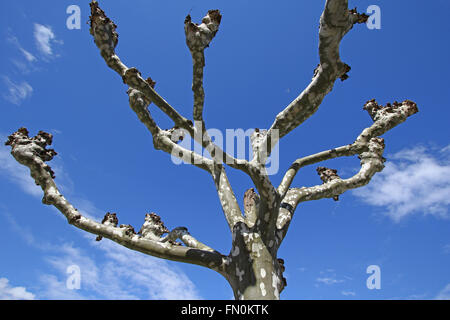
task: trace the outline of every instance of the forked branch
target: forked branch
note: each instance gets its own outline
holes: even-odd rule
[[[218,30],[221,17],[218,10],[210,10],[200,25],[192,23],[189,16],[185,20],[186,40],[193,56],[194,66],[193,79],[194,103],[194,117],[200,125],[195,125],[189,120],[180,115],[176,110],[157,94],[154,88],[154,82],[150,77],[145,81],[138,69],[126,67],[115,53],[115,48],[118,42],[117,26],[110,20],[99,6],[97,1],[93,0],[91,4],[91,27],[90,31],[101,54],[108,66],[119,73],[125,83],[130,87],[128,91],[131,107],[152,134],[155,147],[209,172],[213,177],[228,224],[231,229],[235,222],[242,220],[242,214],[236,201],[222,164],[224,162],[232,167],[247,172],[249,163],[245,160],[236,159],[225,152],[213,142],[206,132],[202,115],[204,100],[203,84],[204,51]],[[177,129],[185,129],[195,141],[201,144],[210,153],[212,160],[179,146],[173,136]],[[174,121],[174,127],[169,130],[161,130],[151,116],[147,106],[152,102]]]
[[[192,23],[190,14],[186,16],[184,30],[185,28],[186,42],[191,53],[193,62],[193,79],[192,90],[194,94],[194,106],[193,115],[194,121],[199,121],[203,122],[204,92],[203,85],[203,71],[205,64],[205,58],[204,51],[208,46],[218,31],[222,16],[218,10],[209,10],[206,16],[202,20],[201,24]]]
[[[385,106],[381,106],[374,100],[370,100],[364,105],[363,109],[367,110],[374,122],[371,126],[363,130],[353,144],[325,151],[296,160],[291,166],[284,176],[282,181],[278,188],[278,192],[282,195],[285,206],[280,211],[277,221],[277,228],[282,229],[283,238],[289,223],[298,204],[303,201],[316,200],[323,198],[333,198],[337,200],[339,195],[348,190],[362,186],[368,183],[374,174],[382,170],[384,159],[382,155],[384,148],[384,139],[378,138],[389,130],[402,123],[409,117],[418,112],[417,104],[407,99],[401,103],[395,102],[392,104],[389,103]],[[338,157],[355,155],[358,154],[361,161],[361,169],[356,175],[348,179],[341,179],[339,176],[331,174],[335,171],[326,171],[331,169],[326,168],[318,170],[324,184],[313,187],[294,188],[289,189],[296,174],[302,167]]]
[[[115,214],[107,213],[101,224],[82,215],[60,192],[55,184],[53,171],[46,162],[51,160],[57,153],[52,149],[46,149],[52,142],[52,135],[41,131],[34,137],[29,137],[27,129],[21,128],[10,136],[5,144],[11,146],[11,153],[18,162],[28,167],[32,177],[44,192],[42,203],[52,205],[60,211],[67,219],[69,223],[82,230],[98,235],[97,241],[104,237],[131,249],[160,258],[204,266],[222,273],[224,256],[208,247],[193,241],[187,242],[188,246],[181,246],[177,244],[160,238],[162,234],[167,232],[153,215],[147,218],[139,234],[136,234],[132,226],[124,224],[117,227],[118,220]]]
[[[137,234],[131,225],[120,224],[116,213],[107,213],[101,223],[84,216],[61,194],[56,185],[54,173],[47,163],[56,155],[55,150],[46,148],[52,144],[52,135],[41,131],[34,137],[29,137],[27,129],[21,128],[10,136],[6,144],[12,147],[11,153],[18,162],[28,167],[32,177],[44,192],[43,203],[54,206],[67,218],[68,222],[78,228],[97,235],[96,241],[107,238],[131,249],[160,258],[205,266],[224,275],[232,285],[236,297],[269,297],[279,299],[279,294],[286,284],[282,274],[285,266],[281,259],[277,259],[277,251],[286,234],[296,208],[301,202],[326,198],[337,200],[345,191],[366,185],[376,173],[383,169],[384,140],[379,137],[417,112],[417,104],[408,100],[380,106],[374,99],[364,105],[374,123],[362,131],[353,143],[324,151],[295,160],[285,174],[278,188],[274,187],[269,178],[266,168],[267,159],[278,141],[305,121],[317,111],[324,98],[332,89],[336,80],[347,80],[350,67],[341,61],[339,49],[341,41],[354,24],[367,22],[368,16],[348,8],[348,0],[327,0],[320,20],[319,41],[319,64],[315,70],[312,81],[303,92],[275,117],[274,121],[268,130],[256,129],[251,138],[253,153],[252,160],[237,159],[228,154],[213,142],[206,129],[204,118],[205,93],[203,87],[205,60],[204,50],[208,47],[218,31],[222,17],[218,10],[210,10],[200,24],[193,23],[189,14],[184,23],[186,42],[193,59],[193,122],[184,117],[155,91],[155,83],[149,76],[146,80],[138,69],[127,67],[116,54],[115,49],[118,43],[117,27],[99,6],[96,0],[91,1],[90,31],[103,59],[109,67],[117,73],[128,87],[129,105],[151,134],[155,148],[175,156],[208,172],[213,179],[226,220],[233,237],[232,253],[226,257],[192,236],[184,226],[169,230],[155,212],[146,214],[144,223]],[[292,187],[294,179],[300,168],[335,158],[358,155],[361,169],[352,177],[345,179],[337,175],[337,170],[324,167],[316,168],[322,183],[314,186]],[[258,193],[252,187],[244,194],[244,216],[225,172],[225,164],[242,171],[250,176]],[[151,102],[173,121],[173,128],[161,130],[148,108]],[[191,138],[209,152],[210,157],[181,147],[178,142],[183,139],[183,130],[187,131]]]
[[[354,24],[367,22],[368,16],[364,14],[357,14],[356,9],[348,10],[348,0],[327,0],[320,20],[319,39],[319,53],[320,63],[314,71],[314,76],[311,82],[303,92],[295,99],[281,112],[276,117],[270,128],[267,136],[268,152],[269,154],[280,138],[292,131],[317,111],[324,98],[332,89],[336,80],[339,78],[343,81],[348,78],[347,74],[350,70],[349,66],[341,61],[339,49],[341,41],[346,34],[352,29]],[[277,137],[274,136],[274,131],[277,131]]]

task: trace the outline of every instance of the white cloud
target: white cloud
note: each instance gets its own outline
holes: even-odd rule
[[[36,59],[36,57],[28,51],[23,48],[19,41],[17,37],[10,35],[9,37],[8,35],[7,41],[11,43],[24,55],[25,59],[29,62],[34,62]]]
[[[93,244],[106,255],[100,259],[97,253],[94,259],[80,249],[66,243],[58,249],[58,254],[46,257],[46,261],[58,272],[59,277],[52,274],[45,274],[40,277],[43,288],[39,294],[39,298],[50,299],[137,299],[200,299],[194,285],[183,272],[171,266],[165,261],[141,254],[120,246],[110,241],[104,240],[100,243]],[[81,290],[71,290],[66,288],[67,268],[72,265],[77,265],[81,272]]]
[[[21,105],[22,101],[31,96],[33,89],[27,82],[23,81],[20,83],[16,83],[12,81],[6,76],[2,76],[2,77],[4,83],[7,87],[7,91],[3,94],[3,98],[12,103],[16,105]]]
[[[341,291],[341,294],[345,296],[355,296],[356,294],[355,292],[351,291],[347,291],[343,290],[345,291]]]
[[[54,275],[46,274],[40,276],[39,280],[44,288],[38,295],[40,300],[85,300],[87,299],[76,290],[71,290],[67,289],[64,281],[60,280]]]
[[[7,219],[9,224],[10,224],[11,228],[15,233],[15,234],[20,236],[26,243],[27,244],[31,246],[37,245],[37,243],[34,238],[29,229],[19,224],[11,214],[7,212],[3,212],[2,215]]]
[[[323,283],[327,285],[330,285],[339,283],[343,283],[345,281],[341,279],[337,279],[332,277],[320,277],[316,279],[316,282]]]
[[[109,240],[105,239],[100,242],[96,242],[93,235],[86,233],[82,233],[83,237],[88,240],[93,247],[93,251],[87,252],[67,243],[61,245],[57,244],[42,243],[39,238],[33,235],[31,229],[17,223],[11,214],[3,213],[13,230],[29,245],[40,250],[45,254],[43,258],[53,269],[40,275],[38,284],[34,284],[36,288],[36,295],[38,299],[159,299],[183,299],[202,299],[192,281],[180,270],[169,262],[137,252],[121,246]],[[71,290],[66,287],[66,281],[68,277],[67,268],[72,265],[77,265],[81,272],[81,290]]]
[[[13,157],[10,153],[9,147],[3,146],[4,142],[6,141],[6,137],[0,134],[0,175],[4,175],[11,181],[19,186],[26,193],[36,197],[41,197],[43,194],[42,190],[36,185],[34,181],[31,177],[28,168],[18,163]]]
[[[35,299],[35,295],[34,294],[27,291],[26,288],[22,287],[13,287],[9,284],[9,280],[5,278],[0,278],[0,300],[31,300]]]
[[[36,23],[34,25],[34,37],[38,48],[40,52],[44,54],[46,56],[52,56],[53,54],[52,44],[56,42],[57,43],[61,41],[56,40],[55,35],[50,26],[46,26]]]
[[[445,288],[442,290],[440,292],[436,297],[435,299],[440,300],[450,300],[450,283],[448,284],[447,284]]]
[[[446,154],[449,147],[444,148],[440,152],[433,155],[432,150],[422,147],[415,148],[401,151],[388,158],[386,166],[382,172],[377,174],[367,186],[354,191],[352,193],[368,204],[387,208],[386,214],[391,217],[394,221],[398,221],[407,216],[416,212],[420,212],[440,217],[448,217],[448,207],[450,204],[450,155]]]
[[[46,272],[40,276],[40,288],[36,293],[39,299],[187,299],[201,299],[193,283],[185,274],[170,262],[133,251],[106,239],[100,242],[96,242],[92,234],[80,230],[80,234],[92,244],[94,253],[88,253],[69,244],[65,245],[41,243],[38,237],[34,236],[29,228],[18,224],[11,214],[4,214],[13,229],[19,233],[25,242],[45,253],[44,259],[54,268],[56,274]],[[0,146],[0,172],[17,184],[27,193],[41,197],[43,192],[34,183],[29,175],[28,169],[15,161],[7,147]],[[74,264],[79,266],[81,270],[81,290],[71,290],[66,288],[67,267]],[[84,215],[91,217],[100,217],[105,213],[90,202],[74,195],[76,205]],[[64,171],[62,163],[59,164],[57,172],[69,186],[69,193],[73,193],[73,184],[69,176]],[[0,135],[2,141],[6,140],[5,136]]]
[[[12,64],[18,69],[21,73],[26,74],[30,73],[31,70],[28,64],[23,62],[23,61],[16,59],[12,58],[14,59],[11,59]]]
[[[450,244],[448,244],[444,246],[444,251],[445,253],[450,254]]]
[[[142,254],[128,249],[110,241],[107,241],[99,247],[106,252],[107,257],[111,259],[114,266],[116,266],[117,270],[124,278],[128,279],[133,286],[140,287],[143,295],[147,295],[149,299],[161,299],[165,300],[180,299],[201,299],[194,285],[184,273],[176,267],[163,260],[154,257],[146,256]]]
[[[25,57],[28,62],[32,62],[36,60],[36,58],[30,53],[22,48],[21,47],[21,52],[23,53]]]
[[[347,276],[344,276],[345,279],[339,279],[335,271],[335,269],[329,268],[324,271],[320,271],[320,277],[316,278],[316,282],[315,286],[317,287],[320,285],[318,284],[332,285],[336,284],[343,283],[347,280],[351,280],[353,279]]]

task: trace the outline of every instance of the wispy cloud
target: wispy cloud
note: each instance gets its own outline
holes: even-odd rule
[[[51,27],[39,24],[34,22],[33,33],[34,38],[39,54],[40,61],[49,62],[51,58],[59,56],[55,54],[52,46],[55,44],[63,44],[62,40],[57,39]],[[20,51],[21,55],[8,58],[14,67],[23,74],[27,74],[40,69],[36,65],[38,59],[34,54],[24,48],[17,37],[12,32],[9,27],[7,34],[6,41]],[[8,75],[1,76],[3,84],[6,86],[6,90],[3,90],[2,97],[11,103],[19,106],[23,101],[31,96],[33,92],[33,87],[26,81],[12,81]]]
[[[130,250],[106,239],[97,243],[92,235],[84,233],[82,237],[89,241],[93,248],[89,251],[78,248],[71,243],[57,244],[42,243],[37,235],[33,235],[31,228],[18,224],[12,215],[4,214],[12,229],[30,246],[41,251],[43,259],[52,267],[38,276],[38,283],[33,283],[36,299],[69,299],[73,300],[102,299],[182,299],[202,299],[194,284],[182,271],[168,262]],[[75,264],[80,268],[81,276],[81,286],[80,290],[67,289],[66,282],[68,277],[67,268]],[[0,285],[0,299],[2,291]]]
[[[57,244],[41,243],[39,236],[33,235],[31,228],[21,225],[15,221],[13,215],[5,213],[4,215],[12,228],[25,243],[43,252],[43,259],[54,268],[54,273],[46,272],[39,277],[39,285],[35,295],[40,299],[201,299],[194,284],[183,272],[169,262],[139,253],[126,248],[106,239],[100,242],[95,241],[93,235],[80,231],[81,238],[89,241],[93,248],[88,251],[77,248],[71,244]],[[0,147],[0,174],[4,174],[21,187],[26,192],[33,195],[41,196],[42,192],[31,180],[26,168],[18,164],[4,147]],[[81,270],[82,282],[82,290],[71,290],[66,287],[67,267],[74,264],[79,266]],[[104,213],[91,202],[75,196],[77,205],[85,216],[98,217]],[[64,170],[62,164],[59,168],[60,176]],[[69,179],[68,175],[62,175]]]
[[[15,232],[15,234],[21,237],[23,241],[25,241],[27,245],[32,246],[37,245],[38,243],[33,236],[28,228],[25,227],[20,225],[11,214],[7,212],[3,212],[2,214],[7,220],[10,225],[11,229]]]
[[[16,47],[23,55],[28,62],[32,62],[36,61],[36,57],[31,53],[23,48],[19,41],[17,37],[12,35],[10,35],[7,37],[7,41]]]
[[[23,74],[28,74],[35,69],[32,68],[34,67],[30,67],[30,64],[25,62],[22,60],[14,58],[12,58],[11,61],[14,66]]]
[[[430,300],[429,296],[428,298],[426,297],[430,295],[427,293],[423,293],[419,294],[411,294],[407,296],[396,296],[388,299],[391,300],[422,300],[426,299]]]
[[[341,294],[345,296],[355,296],[356,294],[355,292],[347,290],[343,290],[342,292],[341,290]]]
[[[109,241],[93,244],[105,255],[99,259],[99,252],[92,256],[86,252],[69,244],[61,245],[55,254],[47,256],[45,260],[57,271],[57,275],[53,274],[43,274],[40,278],[42,289],[38,293],[39,298],[48,299],[200,299],[194,285],[184,273],[169,265],[164,261],[135,252]],[[72,265],[77,265],[81,272],[81,290],[71,290],[66,287],[67,267]]]
[[[317,278],[316,279],[316,286],[318,286],[318,284],[332,285],[342,283],[346,281],[345,279],[339,279],[336,274],[334,269],[328,269],[320,272],[321,276]],[[348,277],[344,277],[348,280],[352,279]]]
[[[416,212],[421,212],[439,217],[448,217],[448,207],[450,204],[450,154],[448,153],[449,147],[444,148],[438,152],[434,152],[430,148],[420,147],[401,151],[388,158],[385,169],[380,173],[374,177],[372,181],[365,187],[352,192],[363,201],[374,206],[386,207],[387,213],[394,221],[398,221],[407,216]]]
[[[15,105],[19,105],[26,99],[32,95],[33,89],[30,84],[24,81],[17,83],[13,82],[10,78],[6,76],[2,76],[3,83],[5,84],[7,88],[6,93],[3,93],[3,98]]]
[[[201,299],[194,285],[186,275],[176,267],[163,260],[141,254],[130,250],[111,241],[107,241],[104,243],[93,243],[106,253],[106,257],[110,260],[109,265],[113,267],[111,275],[120,274],[122,279],[126,281],[136,289],[136,293],[140,292],[141,296],[146,296],[150,299]]]
[[[9,284],[9,280],[5,278],[0,278],[0,300],[31,300],[35,299],[35,295],[34,294],[27,291],[25,287],[14,287]]]
[[[39,281],[41,285],[41,290],[37,294],[39,300],[87,300],[88,298],[79,293],[77,290],[71,290],[67,289],[65,282],[54,275],[48,274],[44,274],[39,277]]]
[[[21,52],[23,53],[25,57],[28,62],[32,62],[36,60],[36,59],[31,53],[27,51],[22,48],[21,47]]]
[[[50,26],[45,26],[35,22],[34,27],[34,36],[37,46],[37,47],[41,53],[48,57],[53,55],[52,43],[59,42],[61,41],[56,40],[55,34]]]
[[[140,253],[121,246],[107,239],[97,243],[92,234],[80,231],[81,239],[88,240],[93,250],[83,250],[70,244],[55,244],[41,243],[38,235],[33,235],[32,229],[16,222],[12,214],[4,214],[12,229],[29,245],[43,252],[43,259],[52,266],[55,272],[41,274],[39,287],[36,291],[36,296],[40,299],[201,299],[196,287],[184,273],[170,262]],[[0,173],[6,176],[28,193],[34,196],[42,197],[42,192],[31,179],[27,168],[17,163],[11,155],[7,147],[0,146]],[[96,207],[94,203],[74,194],[74,184],[65,170],[62,162],[55,166],[56,175],[63,179],[63,184],[67,185],[64,189],[70,194],[82,214],[89,217],[98,218],[105,213]],[[71,290],[66,288],[67,268],[71,265],[78,265],[81,270],[81,290]],[[6,140],[6,136],[0,134],[0,140]]]
[[[443,249],[444,249],[444,253],[450,254],[450,244],[446,244],[448,245],[445,245]]]
[[[448,284],[447,284],[445,288],[441,290],[439,294],[437,295],[435,299],[440,300],[450,300],[450,283]]]
[[[346,280],[341,279],[337,279],[332,277],[320,277],[316,279],[316,282],[322,283],[328,285],[336,284],[338,283],[342,283]]]

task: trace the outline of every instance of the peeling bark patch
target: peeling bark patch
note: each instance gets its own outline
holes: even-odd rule
[[[260,273],[262,278],[265,278],[266,274],[266,272],[264,268],[261,268]]]
[[[279,286],[280,288],[280,281],[278,276],[274,273],[272,275],[272,286],[274,289],[274,296],[278,298],[276,299],[279,299],[280,293]]]
[[[244,270],[240,270],[236,265],[236,275],[239,279],[239,281],[243,281],[243,277],[245,273],[245,271]]]
[[[262,282],[261,284],[260,282],[260,287],[262,296],[266,296],[267,293],[265,288],[265,284]]]
[[[233,252],[232,251],[232,256],[235,257],[239,255],[240,251],[239,247],[237,246],[235,246]]]
[[[256,255],[257,259],[258,258],[261,256],[260,252],[263,248],[263,246],[261,244],[257,243],[252,243],[252,253]]]

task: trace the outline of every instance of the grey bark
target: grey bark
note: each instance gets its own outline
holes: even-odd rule
[[[379,137],[418,111],[416,103],[408,100],[380,106],[375,100],[368,101],[364,107],[374,122],[371,126],[363,130],[353,143],[324,151],[295,160],[287,171],[278,187],[272,184],[267,174],[265,161],[278,140],[293,130],[315,113],[326,95],[331,91],[336,79],[347,80],[350,67],[340,60],[339,45],[345,34],[351,30],[354,24],[367,22],[368,16],[357,13],[356,9],[349,10],[347,0],[327,0],[320,20],[319,39],[319,51],[320,63],[314,71],[314,77],[306,89],[283,110],[276,117],[270,129],[256,129],[251,138],[253,156],[251,160],[236,159],[217,146],[205,132],[206,124],[203,117],[205,94],[203,89],[204,51],[211,43],[219,29],[221,18],[219,10],[210,10],[200,24],[193,23],[189,14],[185,20],[186,42],[193,59],[193,122],[182,115],[155,91],[155,82],[149,77],[145,80],[138,69],[124,65],[115,52],[118,41],[117,26],[109,19],[96,1],[91,1],[90,31],[99,50],[108,67],[117,72],[127,86],[130,107],[152,135],[155,148],[184,159],[211,175],[231,234],[231,251],[224,255],[193,237],[185,226],[169,230],[156,213],[146,213],[143,225],[137,234],[131,225],[118,224],[118,214],[108,212],[101,223],[82,216],[74,206],[64,197],[56,186],[54,173],[47,163],[57,154],[54,150],[48,148],[52,143],[52,135],[41,131],[31,138],[26,128],[21,128],[10,136],[6,144],[11,146],[11,153],[16,160],[30,169],[30,174],[44,192],[42,203],[54,206],[76,227],[96,235],[98,241],[107,238],[131,249],[160,258],[199,265],[213,270],[225,277],[231,286],[236,299],[279,299],[281,293],[287,284],[283,274],[285,268],[283,259],[278,257],[278,250],[287,232],[297,206],[302,202],[327,198],[339,199],[339,195],[348,190],[367,184],[375,173],[383,169],[384,140]],[[352,177],[345,179],[340,177],[335,169],[318,167],[317,171],[322,183],[315,186],[292,187],[295,176],[301,168],[333,158],[356,155],[360,158],[361,170]],[[246,173],[253,181],[254,187],[247,190],[244,196],[244,210],[241,210],[226,173],[226,165]],[[178,129],[183,129],[210,153],[211,159],[180,146],[176,143],[185,137],[179,135]],[[148,107],[151,103],[165,113],[174,123],[172,128],[165,130],[161,129],[150,114]]]

